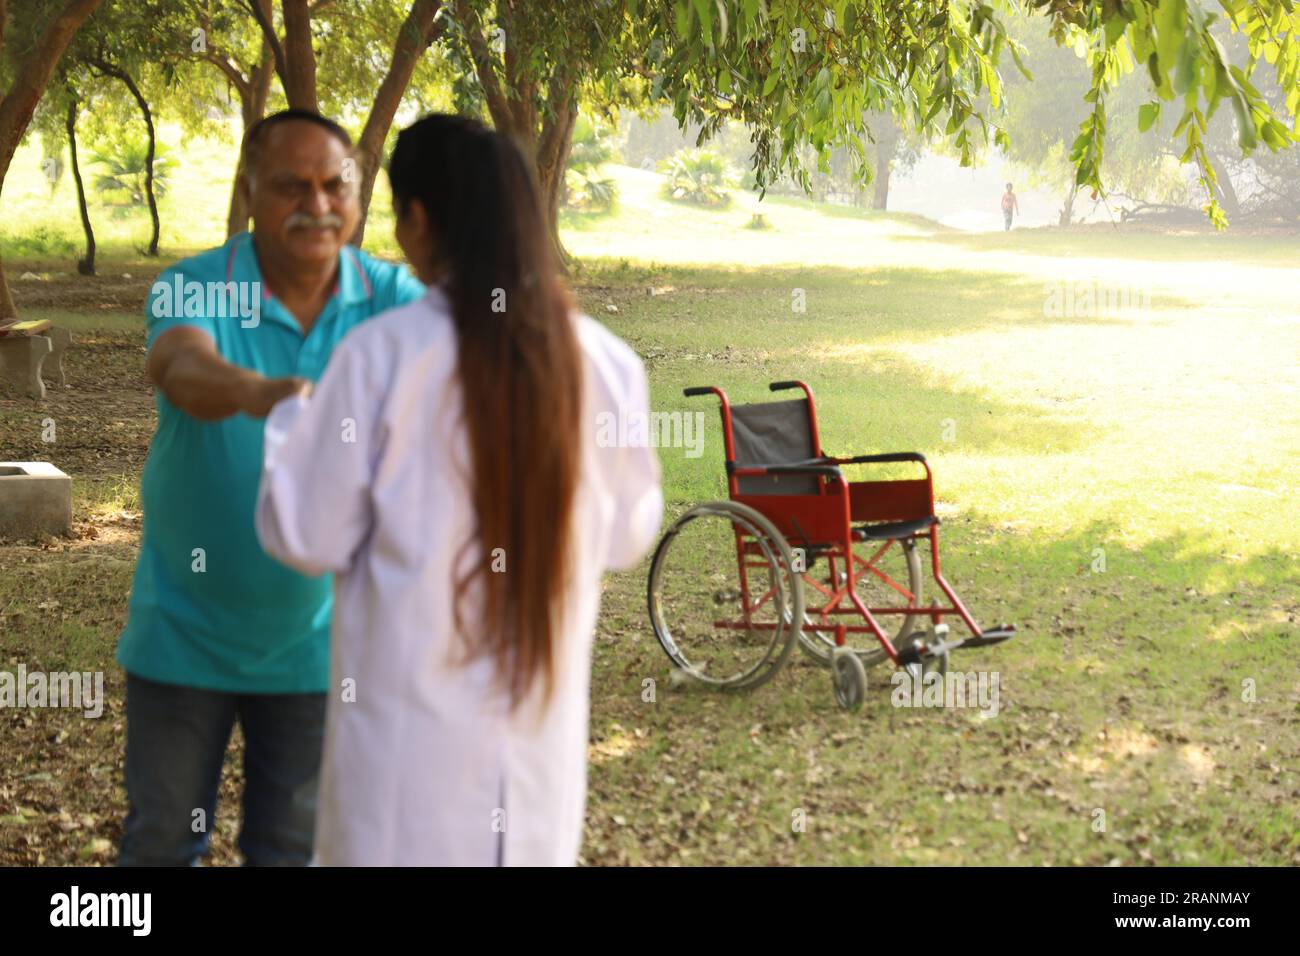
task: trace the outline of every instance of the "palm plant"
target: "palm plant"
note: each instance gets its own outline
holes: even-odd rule
[[[663,192],[667,198],[699,205],[719,207],[730,204],[731,196],[728,187],[731,179],[729,170],[723,157],[716,152],[704,149],[682,149],[659,165],[667,177]]]
[[[147,201],[145,191],[148,144],[143,137],[125,133],[114,137],[91,154],[91,164],[101,166],[104,171],[97,174],[94,181],[96,191],[127,196],[124,205],[144,205]],[[166,193],[169,173],[174,164],[169,157],[165,148],[158,144],[153,161],[153,184],[155,195],[161,197]]]
[[[614,158],[613,129],[607,124],[580,114],[575,123],[571,150],[565,177],[565,204],[576,209],[598,212],[608,211],[617,199],[617,183],[612,179],[602,175],[602,167]]]

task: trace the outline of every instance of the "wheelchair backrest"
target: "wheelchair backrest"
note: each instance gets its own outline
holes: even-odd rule
[[[808,403],[806,399],[731,406],[733,441],[736,466],[786,464],[806,461],[819,455],[813,442]],[[813,475],[785,475],[781,476],[742,476],[737,479],[738,492],[742,495],[789,495],[818,494],[818,478]]]

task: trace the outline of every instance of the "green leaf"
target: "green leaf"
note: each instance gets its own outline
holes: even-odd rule
[[[706,40],[711,44],[712,40],[712,34],[714,7],[711,0],[693,0],[693,2],[696,14],[701,24],[703,34]]]
[[[1197,85],[1199,74],[1199,51],[1196,45],[1190,42],[1183,44],[1180,50],[1174,80],[1174,90],[1179,95],[1185,95]]]
[[[1105,30],[1106,46],[1113,47],[1122,35],[1127,26],[1127,22],[1121,14],[1116,12],[1105,21]]]
[[[1243,93],[1234,91],[1230,98],[1237,118],[1238,134],[1239,143],[1244,150],[1249,151],[1255,148],[1257,144],[1256,131]]]
[[[1284,148],[1288,145],[1288,141],[1279,131],[1278,125],[1271,121],[1263,124],[1260,128],[1260,133],[1266,144],[1270,149],[1275,151]]]
[[[1138,122],[1138,127],[1140,132],[1145,132],[1151,128],[1158,120],[1160,113],[1160,106],[1159,102],[1153,102],[1142,105],[1139,109]]]
[[[675,23],[678,36],[684,39],[688,38],[690,30],[691,16],[689,7],[685,0],[676,0],[675,7]]]
[[[1162,68],[1167,71],[1172,64],[1176,63],[1179,52],[1185,41],[1185,33],[1187,25],[1187,14],[1185,0],[1160,0],[1155,19],[1157,34],[1157,51]]]

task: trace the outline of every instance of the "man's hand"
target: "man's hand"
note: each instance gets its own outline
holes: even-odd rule
[[[240,410],[252,417],[259,418],[265,417],[276,403],[297,393],[310,394],[311,384],[308,380],[296,376],[273,379],[258,375],[255,379],[250,379],[246,386],[246,395],[242,401]]]
[[[270,379],[256,372],[229,363],[219,353],[211,337],[200,329],[187,326],[177,326],[165,332],[156,340],[147,357],[146,371],[149,378],[177,408],[203,421],[217,421],[241,412],[254,417],[265,417],[276,402],[310,386],[306,379],[295,377]]]

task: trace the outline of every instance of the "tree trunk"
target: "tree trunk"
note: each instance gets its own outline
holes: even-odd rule
[[[409,84],[415,67],[423,53],[442,31],[442,24],[434,28],[434,20],[441,6],[440,0],[416,0],[396,39],[389,69],[376,93],[369,116],[357,144],[356,152],[359,163],[358,182],[361,218],[349,243],[360,248],[363,243],[368,210],[381,160],[383,147],[402,97]]]
[[[1228,171],[1218,157],[1212,152],[1208,152],[1209,161],[1216,177],[1219,194],[1225,213],[1230,217],[1236,217],[1241,211],[1240,201]]]
[[[875,150],[875,167],[873,187],[872,208],[881,211],[886,211],[892,170],[892,164],[896,157],[902,136],[902,130],[891,114],[872,114]]]
[[[561,241],[558,228],[559,211],[578,110],[577,97],[572,75],[567,68],[557,68],[548,81],[546,94],[547,108],[543,115],[540,135],[533,155],[543,207],[558,268],[567,273],[570,258]],[[531,128],[537,129],[535,117],[530,124]]]
[[[311,34],[311,12],[308,0],[282,0],[282,15],[285,35],[283,40],[276,34],[272,18],[272,0],[250,0],[249,8],[261,31],[266,44],[270,47],[276,72],[279,76],[290,108],[318,111],[316,88],[316,66]]]
[[[145,255],[156,258],[159,253],[160,221],[154,187],[154,163],[156,148],[156,134],[149,105],[137,85],[126,70],[113,67],[106,71],[120,79],[135,99],[140,109],[146,125],[148,138],[148,145],[146,157],[146,174],[145,189],[152,225],[151,238]]]
[[[13,302],[5,274],[2,260],[0,260],[0,321],[14,318],[17,314],[16,308]]]
[[[241,103],[241,117],[244,136],[264,115],[274,68],[269,46],[264,39],[261,63],[251,71],[250,82],[245,86],[237,86]],[[227,220],[227,239],[248,230],[249,211],[238,184],[242,169],[238,161],[232,185]]]
[[[316,65],[310,27],[310,14],[308,0],[282,0],[282,13],[285,33],[284,42],[284,54],[285,72],[281,77],[289,107],[318,111],[316,83]]]
[[[86,61],[102,73],[117,79],[125,85],[139,106],[147,130],[148,142],[146,157],[146,169],[145,194],[151,217],[152,229],[150,241],[146,254],[151,257],[157,257],[160,231],[160,223],[154,187],[154,162],[156,150],[156,134],[149,105],[128,71],[100,57],[95,57]]]
[[[1063,206],[1059,216],[1059,226],[1064,228],[1071,226],[1073,219],[1073,206],[1079,190],[1078,184],[1074,184],[1067,195]]]
[[[86,244],[86,254],[78,263],[78,272],[83,275],[95,275],[96,244],[85,195],[83,179],[80,173],[77,150],[75,126],[79,103],[74,99],[69,102],[65,124],[69,145],[71,164],[71,170],[75,184],[81,221]]]
[[[541,202],[546,219],[557,266],[567,274],[570,258],[560,238],[558,227],[559,214],[569,156],[572,144],[572,135],[578,112],[576,103],[565,108],[551,103],[558,111],[547,118],[535,155],[536,170]]]
[[[560,200],[577,114],[577,98],[571,71],[563,66],[556,66],[547,83],[545,108],[540,119],[534,102],[537,91],[537,81],[525,78],[515,47],[507,43],[499,70],[489,48],[478,14],[470,5],[457,3],[453,9],[464,34],[494,127],[498,132],[513,137],[533,163],[540,192],[540,200],[547,223],[558,268],[567,272],[568,256],[559,237],[558,218]],[[502,8],[506,35],[515,35],[512,7],[507,5]]]
[[[887,204],[890,181],[892,157],[892,153],[887,156],[884,150],[880,148],[878,143],[876,159],[876,166],[872,209],[883,211],[887,209]]]
[[[548,111],[542,121],[539,135],[536,113],[531,104],[531,95],[510,101],[516,108],[508,113],[493,117],[496,130],[511,137],[533,164],[539,191],[539,199],[550,236],[557,267],[567,273],[570,258],[559,236],[558,220],[565,175],[572,144],[572,134],[578,113],[577,104],[569,99],[570,84],[566,76],[556,75],[551,78],[548,93]]]
[[[61,12],[53,17],[28,54],[17,67],[13,84],[0,100],[0,192],[13,156],[58,61],[80,25],[100,4],[102,0],[67,0]],[[17,313],[0,266],[0,317],[13,317]]]

